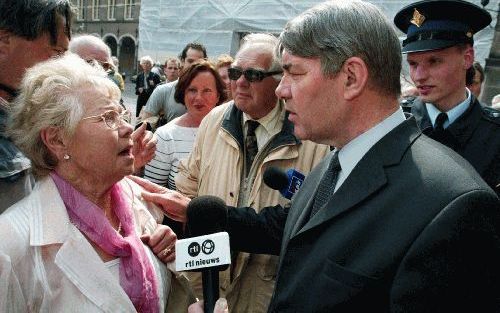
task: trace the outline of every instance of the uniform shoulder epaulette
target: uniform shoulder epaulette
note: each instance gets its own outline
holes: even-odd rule
[[[482,107],[483,117],[486,119],[496,124],[500,125],[500,110],[495,109],[491,107],[484,106]]]

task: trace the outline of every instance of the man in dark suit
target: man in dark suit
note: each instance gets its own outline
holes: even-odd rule
[[[374,5],[359,1],[331,1],[316,6],[289,22],[280,36],[280,43],[284,75],[275,93],[284,100],[297,137],[334,146],[335,150],[310,173],[287,209],[279,206],[265,208],[257,214],[253,209],[214,206],[206,212],[191,212],[188,228],[193,229],[217,223],[229,231],[232,249],[254,253],[272,253],[280,255],[279,270],[269,312],[491,312],[499,310],[500,264],[500,210],[497,196],[466,161],[453,151],[422,134],[412,116],[405,116],[399,105],[401,58],[399,41],[390,23]],[[142,183],[147,189],[161,194],[144,194],[144,199],[159,202],[169,214],[182,218],[187,200],[170,191]]]
[[[466,74],[469,68],[474,73],[474,61],[473,34],[489,25],[492,19],[487,11],[467,1],[451,0],[442,0],[438,1],[422,1],[409,5],[397,13],[394,20],[397,27],[407,34],[407,38],[403,41],[403,52],[406,56],[409,67],[410,75],[420,94],[418,98],[403,105],[405,111],[413,113],[423,133],[449,147],[469,161],[487,183],[499,194],[500,190],[500,112],[488,107],[483,107],[466,85]]]
[[[153,61],[150,56],[145,56],[140,59],[140,65],[144,71],[137,76],[136,83],[136,95],[138,95],[137,101],[136,112],[136,117],[138,117],[141,109],[147,102],[152,93],[155,88],[161,81],[159,75],[151,71],[153,65]]]

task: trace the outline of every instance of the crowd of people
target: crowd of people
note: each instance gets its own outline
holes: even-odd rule
[[[244,37],[236,54],[209,59],[204,45],[196,42],[188,43],[177,58],[167,58],[161,71],[148,55],[140,59],[141,72],[136,79],[136,127],[121,97],[124,85],[108,46],[99,38],[90,35],[70,36],[73,12],[70,0],[7,0],[0,3],[0,312],[203,312],[201,273],[175,271],[175,243],[201,224],[221,224],[231,240],[231,265],[220,273],[220,298],[214,312],[409,312],[498,311],[500,278],[500,112],[495,107],[500,95],[488,106],[478,101],[486,73],[474,59],[474,34],[492,23],[488,11],[463,0],[423,0],[401,8],[391,23],[375,5],[361,0],[322,2],[289,21],[279,36],[254,32]],[[264,172],[271,167],[298,171],[307,177],[291,201],[263,182]],[[190,200],[202,196],[217,197],[224,204],[186,215]],[[409,79],[402,84],[402,62],[409,63]],[[407,35],[400,44],[395,27]]]

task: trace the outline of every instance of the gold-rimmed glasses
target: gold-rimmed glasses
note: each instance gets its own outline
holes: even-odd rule
[[[124,110],[120,113],[114,110],[108,110],[99,115],[89,116],[81,119],[83,120],[97,118],[101,119],[106,125],[108,127],[113,130],[117,129],[121,124],[121,122],[123,122],[130,123],[131,119],[131,115],[130,111],[126,110]]]

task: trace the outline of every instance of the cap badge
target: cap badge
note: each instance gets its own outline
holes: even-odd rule
[[[420,27],[426,19],[424,15],[422,15],[415,7],[414,11],[413,16],[410,22],[418,27]]]

